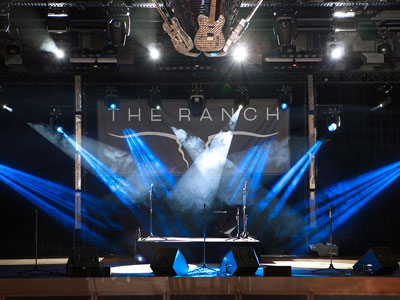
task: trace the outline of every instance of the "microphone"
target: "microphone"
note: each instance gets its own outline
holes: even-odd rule
[[[243,191],[247,191],[247,187],[248,181],[246,180],[243,190]]]

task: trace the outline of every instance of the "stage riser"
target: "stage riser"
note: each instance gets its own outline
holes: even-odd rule
[[[126,300],[131,299],[136,300],[140,299],[147,300],[239,300],[272,300],[400,300],[400,277],[333,277],[329,278],[319,277],[226,277],[204,278],[172,277],[120,277],[118,278],[44,278],[0,279],[0,288],[1,300],[73,300]]]

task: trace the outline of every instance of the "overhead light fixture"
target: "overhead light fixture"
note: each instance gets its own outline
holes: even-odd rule
[[[372,110],[374,110],[386,107],[394,102],[394,95],[395,89],[393,85],[387,82],[382,86],[379,89],[379,100],[378,105],[372,108]]]
[[[4,3],[0,4],[0,32],[8,32],[10,27],[10,20],[9,15],[10,11],[9,7],[9,3]]]
[[[205,100],[204,93],[202,89],[200,84],[193,83],[192,86],[191,94],[189,98],[189,108],[193,116],[200,116],[203,112],[205,105]]]
[[[106,106],[111,110],[116,110],[119,106],[119,102],[117,90],[114,86],[108,86],[105,91],[105,96],[104,101]]]
[[[336,115],[338,116],[333,116],[328,118],[327,121],[327,127],[328,131],[333,132],[337,130],[341,125],[341,120],[340,115]]]
[[[291,54],[296,52],[296,48],[293,42],[297,33],[297,24],[296,11],[289,9],[282,9],[277,12],[274,12],[273,25],[273,32],[277,39],[278,44],[280,47],[280,53]]]
[[[150,46],[149,49],[149,55],[152,60],[158,60],[160,57],[160,50],[155,46]]]
[[[345,52],[345,47],[344,43],[340,42],[330,42],[327,47],[328,55],[331,59],[335,60],[339,60],[340,59],[344,56]]]
[[[341,114],[343,109],[343,105],[319,105],[318,107],[318,111],[321,116],[325,119],[326,125],[324,132],[324,136],[328,132],[334,132],[338,130],[341,126],[342,125]]]
[[[336,18],[352,18],[356,16],[355,8],[351,7],[336,7],[334,8],[333,17]]]
[[[246,60],[248,55],[248,51],[246,47],[243,45],[237,45],[233,50],[232,54],[235,61],[238,62],[242,62]]]
[[[292,92],[291,87],[283,85],[279,90],[278,100],[281,110],[286,110],[291,105],[292,101]]]
[[[130,27],[131,25],[129,8],[125,6],[121,7],[114,7],[110,8],[107,12],[108,16],[108,30],[110,37],[110,41],[113,46],[117,47],[121,47],[125,46],[127,36],[130,36]]]
[[[56,57],[60,59],[65,57],[65,53],[64,50],[57,48],[54,53]]]
[[[160,91],[158,87],[159,86],[152,86],[149,97],[149,106],[154,109],[161,110],[161,98]]]
[[[249,98],[248,91],[247,87],[243,85],[239,85],[237,89],[236,88],[235,99],[235,104],[236,108],[242,109],[248,105],[249,103]]]
[[[64,7],[50,7],[48,11],[47,18],[47,26],[48,32],[60,34],[60,33],[64,33],[68,31],[69,29],[69,21],[70,21],[68,8]]]
[[[51,108],[49,112],[50,118],[50,127],[57,131],[57,132],[62,133],[63,131],[63,116],[60,108],[56,107],[52,108]]]

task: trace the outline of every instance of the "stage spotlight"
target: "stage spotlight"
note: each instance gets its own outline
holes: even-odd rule
[[[296,49],[293,43],[293,41],[297,33],[297,26],[296,11],[289,9],[282,9],[277,12],[274,12],[273,27],[273,32],[277,39],[278,44],[280,47],[282,53],[295,53]]]
[[[158,87],[159,86],[153,86],[150,91],[149,100],[149,106],[154,109],[161,110],[161,98],[160,91]]]
[[[115,110],[118,108],[119,104],[118,94],[116,88],[112,86],[108,86],[110,87],[107,87],[105,93],[105,97],[104,101],[106,106],[111,110]]]
[[[355,8],[349,7],[335,7],[333,15],[334,18],[351,18],[355,17],[356,13],[354,9]]]
[[[205,105],[205,99],[203,91],[200,85],[196,84],[192,84],[192,89],[191,94],[189,100],[189,108],[193,116],[200,116],[203,112]]]
[[[343,43],[339,42],[332,42],[328,44],[328,55],[331,59],[335,60],[339,60],[340,59],[344,56],[345,52],[345,47]]]
[[[249,99],[247,87],[243,85],[238,85],[240,86],[236,89],[235,100],[235,107],[239,108],[237,109],[241,109],[243,108],[249,104]]]
[[[134,259],[135,263],[139,264],[143,264],[146,263],[146,259],[142,254],[138,253],[137,252],[134,256]]]
[[[57,33],[59,33],[58,34],[67,32],[69,29],[69,12],[67,7],[49,7],[48,13],[47,16],[47,26],[48,32]]]
[[[116,47],[121,47],[125,46],[127,36],[130,36],[130,14],[129,9],[125,6],[120,7],[114,7],[107,11],[108,17],[108,32],[109,30],[111,44]]]
[[[50,118],[49,122],[52,129],[58,131],[56,132],[62,133],[63,131],[63,115],[60,108],[56,107],[52,108],[51,108],[49,112]]]
[[[341,119],[340,115],[333,115],[329,117],[328,116],[327,123],[327,128],[329,132],[333,132],[337,130],[341,125]]]
[[[0,4],[0,32],[8,32],[10,27],[10,20],[9,15],[10,11],[9,4],[7,3],[4,3]]]
[[[392,46],[393,41],[391,40],[385,39],[387,40],[377,40],[376,43],[376,49],[377,53],[381,53],[385,55],[386,54],[391,53],[393,49],[393,44]]]
[[[13,112],[13,108],[9,107],[7,104],[3,104],[2,107],[3,109],[9,111],[9,112]]]
[[[234,60],[238,62],[242,62],[246,60],[248,53],[248,52],[247,48],[241,45],[234,47],[233,56]]]
[[[62,59],[60,58],[64,58],[65,54],[64,50],[57,48],[56,48],[54,52],[54,54],[55,54],[57,58]]]
[[[279,89],[278,100],[279,104],[282,110],[286,110],[292,102],[292,94],[291,87],[287,86],[283,86]]]
[[[156,60],[160,58],[160,53],[159,49],[158,49],[155,47],[150,47],[149,50],[149,55],[152,60]]]

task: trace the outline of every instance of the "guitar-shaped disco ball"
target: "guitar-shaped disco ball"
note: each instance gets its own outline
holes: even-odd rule
[[[199,29],[196,34],[194,39],[194,43],[197,49],[201,51],[208,52],[213,52],[221,50],[225,44],[225,38],[222,30],[225,23],[225,17],[222,15],[219,16],[218,20],[215,20],[216,10],[216,0],[212,0],[210,7],[210,16],[208,17],[202,14],[198,16]]]
[[[194,53],[190,52],[194,47],[192,39],[187,34],[181,26],[178,19],[174,17],[169,20],[157,2],[157,0],[153,0],[157,10],[162,18],[164,22],[162,26],[164,31],[168,34],[174,47],[176,51],[187,56],[197,57],[201,53]]]

